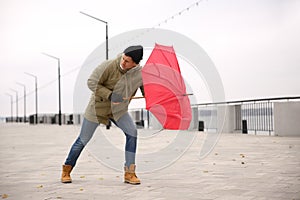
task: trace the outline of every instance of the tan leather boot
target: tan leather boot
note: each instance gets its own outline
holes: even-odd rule
[[[61,182],[64,183],[71,183],[72,181],[71,176],[70,178],[70,174],[72,170],[72,166],[70,165],[63,165],[62,167],[62,171]]]
[[[135,173],[135,167],[137,167],[133,164],[132,163],[129,167],[129,169],[126,165],[124,168],[125,172],[124,177],[124,181],[125,183],[134,184],[134,185],[136,184],[140,184],[140,180],[138,178]]]

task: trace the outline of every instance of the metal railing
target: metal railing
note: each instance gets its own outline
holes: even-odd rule
[[[259,102],[247,103],[242,105],[241,114],[241,120],[246,120],[247,124],[247,130],[254,131],[255,133],[258,131],[268,131],[270,135],[274,130],[274,114],[273,116],[274,103],[269,101],[265,102]],[[236,127],[236,130],[241,130],[240,127]]]
[[[214,130],[218,130],[218,106],[230,105],[234,106],[234,131],[244,131],[245,127],[242,126],[246,124],[246,130],[254,132],[255,134],[260,131],[265,132],[269,132],[269,136],[274,130],[274,102],[281,101],[285,101],[300,100],[300,96],[295,96],[293,97],[265,98],[263,99],[254,99],[234,101],[220,102],[215,102],[196,104],[192,105],[192,109],[197,109],[198,113],[197,120],[204,122],[204,129],[207,131]],[[151,113],[144,108],[136,108],[134,109],[130,109],[129,111],[134,121],[139,128],[143,128],[158,125]],[[75,114],[70,121],[74,121],[75,124],[80,124],[82,120],[82,116],[79,114]],[[54,122],[49,122],[43,118],[43,123],[52,123]],[[6,120],[6,122],[10,122],[9,116]]]
[[[192,105],[198,107],[198,118],[203,121],[206,125],[206,130],[213,129],[217,129],[217,106],[224,105],[234,105],[235,117],[234,129],[237,131],[246,129],[248,131],[253,131],[255,134],[260,131],[265,132],[269,132],[269,136],[274,130],[274,102],[278,101],[282,101],[299,100],[300,96],[293,97],[284,97],[272,98],[254,99],[234,101],[221,102],[209,103],[204,103]]]

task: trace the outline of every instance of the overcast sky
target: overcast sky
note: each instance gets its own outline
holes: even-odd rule
[[[109,38],[124,32],[136,29],[158,27],[178,32],[188,37],[199,44],[206,52],[214,63],[222,79],[225,90],[226,100],[236,100],[285,96],[300,96],[300,55],[300,1],[294,0],[253,0],[249,1],[231,0],[205,0],[178,15],[180,11],[194,4],[198,0],[129,0],[125,1],[117,0],[102,1],[93,0],[0,0],[0,65],[1,69],[0,90],[0,116],[10,116],[10,98],[5,93],[13,94],[15,102],[15,94],[11,89],[17,90],[19,95],[19,116],[23,115],[23,88],[15,82],[25,83],[27,91],[27,114],[34,114],[34,78],[24,74],[26,72],[34,74],[38,77],[39,97],[39,113],[57,113],[58,105],[57,61],[41,54],[41,51],[61,58],[62,90],[62,113],[72,113],[74,84],[80,68],[85,59],[94,49],[105,41],[105,24],[80,14],[79,10],[109,22]],[[170,18],[167,22],[163,21]]]

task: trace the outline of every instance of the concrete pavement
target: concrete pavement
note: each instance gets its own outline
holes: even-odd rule
[[[0,124],[0,194],[2,199],[42,200],[59,199],[81,200],[102,199],[116,200],[123,199],[140,199],[145,200],[149,199],[162,200],[175,199],[232,200],[236,199],[253,200],[273,199],[271,200],[288,199],[293,200],[300,199],[300,137],[290,137],[260,136],[238,134],[221,134],[218,143],[210,154],[203,159],[199,159],[199,153],[206,135],[202,132],[193,132],[195,137],[191,145],[180,158],[170,165],[160,170],[152,172],[139,173],[139,166],[148,165],[146,161],[137,162],[137,176],[143,181],[141,185],[134,186],[123,183],[123,172],[102,165],[89,149],[84,150],[72,174],[73,183],[69,184],[60,183],[61,166],[65,159],[71,145],[77,136],[79,128],[72,125],[65,126],[51,125],[5,124]],[[119,136],[115,127],[108,131],[100,127],[105,132],[115,139],[111,142],[122,147],[124,138]],[[140,152],[145,151],[165,142],[151,142],[141,140],[139,144]],[[111,153],[105,151],[108,160]],[[139,134],[143,135],[143,130],[139,130]],[[170,138],[164,141],[172,142]],[[168,134],[162,132],[162,136]]]

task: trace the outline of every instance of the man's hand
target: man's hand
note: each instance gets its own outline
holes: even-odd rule
[[[123,97],[122,96],[118,94],[113,92],[110,97],[110,99],[109,97],[110,101],[112,101],[114,103],[118,103],[123,102]]]

